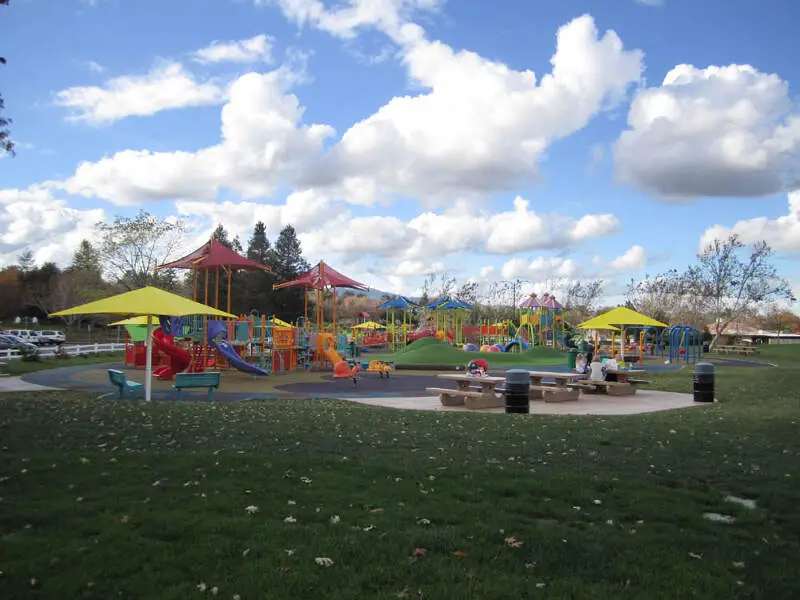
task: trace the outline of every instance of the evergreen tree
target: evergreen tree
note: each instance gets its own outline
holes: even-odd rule
[[[274,247],[274,262],[273,269],[277,283],[281,283],[295,279],[311,267],[302,254],[302,249],[294,227],[288,224],[280,232]],[[285,320],[294,320],[303,314],[304,305],[303,288],[285,288],[276,292],[275,303],[276,307],[275,312],[279,317]]]
[[[35,267],[35,262],[33,258],[33,254],[31,250],[27,250],[18,256],[18,260],[17,265],[20,275],[24,275],[32,271]]]
[[[250,271],[246,273],[245,295],[249,309],[257,309],[261,314],[271,315],[275,310],[275,292],[271,289],[275,276],[265,271]],[[253,234],[248,243],[247,258],[253,261],[274,269],[274,254],[266,234],[266,225],[259,220],[254,227]]]
[[[79,271],[88,274],[95,275],[99,280],[101,272],[100,255],[89,240],[83,239],[78,248],[73,255],[71,267],[72,271]]]

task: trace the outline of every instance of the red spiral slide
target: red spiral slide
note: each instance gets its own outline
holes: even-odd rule
[[[172,341],[172,336],[167,336],[160,327],[153,331],[152,336],[152,341],[156,347],[170,358],[170,365],[163,366],[153,371],[153,376],[159,379],[166,380],[172,380],[175,374],[183,371],[190,365],[191,359],[189,352],[175,345]]]

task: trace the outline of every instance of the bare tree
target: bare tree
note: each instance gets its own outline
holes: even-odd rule
[[[603,292],[604,288],[604,282],[598,279],[597,280],[579,281],[576,280],[568,281],[559,289],[561,299],[561,303],[569,314],[571,323],[580,322],[587,319],[592,313],[596,307],[597,303]]]
[[[439,274],[438,281],[438,286],[436,289],[436,294],[438,298],[444,298],[452,295],[456,289],[456,280],[451,271],[444,271]]]
[[[748,256],[742,257],[745,246],[736,234],[732,234],[725,240],[717,240],[705,247],[702,253],[698,255],[698,263],[688,269],[684,278],[698,299],[702,297],[712,319],[712,348],[729,324],[755,312],[760,305],[778,300],[794,300],[788,281],[778,276],[777,270],[772,261],[773,251],[765,240],[752,245]]]
[[[184,237],[185,229],[181,221],[163,220],[144,211],[140,211],[134,218],[118,217],[111,223],[99,222],[96,227],[101,240],[98,251],[100,262],[106,275],[127,289],[135,289],[148,285],[159,285],[170,288],[174,281],[174,273],[162,272],[155,272],[155,268],[173,258]]]
[[[648,275],[644,279],[637,281],[631,280],[627,287],[626,298],[632,308],[655,319],[666,323],[670,321],[675,310],[684,300],[685,296],[691,292],[685,279],[678,271],[673,269],[652,277]]]

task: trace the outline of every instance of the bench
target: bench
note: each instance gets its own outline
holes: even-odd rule
[[[591,380],[581,380],[571,385],[589,393],[602,391],[609,395],[618,396],[635,395],[637,388],[629,383],[624,383],[611,381]]]
[[[635,385],[648,384],[652,383],[650,382],[652,381],[642,379],[630,378],[627,381],[627,383]]]
[[[213,401],[213,391],[220,386],[221,376],[220,372],[205,372],[201,373],[177,373],[175,376],[175,382],[171,387],[177,390],[178,400],[182,400],[182,393],[183,389],[198,388],[208,388],[208,399]]]
[[[445,388],[428,387],[426,391],[440,395],[440,400],[443,406],[465,406],[469,409],[476,409],[502,407],[505,406],[504,396],[489,395],[478,391],[463,391]]]
[[[130,397],[133,397],[134,393],[144,386],[140,383],[128,381],[124,372],[119,370],[109,369],[107,371],[111,384],[118,388],[119,395],[119,399],[125,398],[126,394]]]
[[[558,386],[554,384],[549,385],[545,384],[541,385],[530,385],[529,388],[531,391],[530,395],[531,399],[542,399],[546,402],[555,402],[576,401],[580,398],[578,391],[572,388],[570,384],[563,386]]]

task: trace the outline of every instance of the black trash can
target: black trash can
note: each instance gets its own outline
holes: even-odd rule
[[[713,364],[700,362],[696,364],[693,376],[693,398],[695,402],[702,402],[707,403],[714,402],[715,384],[715,368]]]
[[[529,413],[529,396],[530,376],[528,371],[522,370],[510,370],[506,372],[505,387],[505,413],[521,413],[525,414]]]

